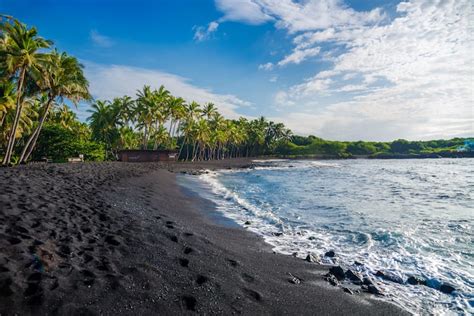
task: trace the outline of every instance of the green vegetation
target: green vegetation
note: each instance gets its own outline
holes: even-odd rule
[[[77,157],[80,153],[89,161],[115,160],[120,149],[165,149],[178,151],[180,159],[191,161],[267,155],[289,157],[347,158],[360,156],[379,157],[438,154],[443,155],[459,152],[473,152],[473,139],[460,139],[414,142],[399,140],[390,143],[380,142],[349,142],[329,141],[313,136],[296,136],[281,123],[274,123],[262,117],[251,120],[242,117],[234,120],[224,118],[212,103],[201,105],[193,101],[189,103],[182,98],[174,96],[163,86],[156,89],[146,85],[133,96],[125,96],[111,100],[92,100],[88,90],[88,83],[83,73],[83,67],[76,58],[54,49],[51,41],[41,38],[34,27],[30,28],[11,17],[0,15],[0,156],[3,166],[47,158],[59,162],[66,161],[68,157]],[[76,105],[80,102],[91,102],[87,123],[81,123],[66,103]]]
[[[299,136],[294,136],[291,142],[277,148],[276,154],[287,157],[299,157],[346,158],[356,157],[387,158],[410,157],[436,155],[443,156],[450,156],[464,152],[472,152],[474,149],[474,139],[470,138],[456,138],[449,140],[415,141],[409,141],[401,139],[390,142],[365,142],[361,141],[353,142],[328,141],[314,136],[303,137]]]

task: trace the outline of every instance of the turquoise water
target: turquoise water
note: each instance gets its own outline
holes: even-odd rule
[[[275,251],[287,254],[297,253],[302,259],[309,251],[320,255],[323,261],[331,264],[331,259],[323,257],[326,251],[333,250],[338,254],[338,262],[350,266],[356,260],[365,264],[361,272],[373,276],[377,270],[387,271],[405,280],[412,275],[425,277],[431,287],[406,285],[380,280],[388,298],[416,313],[453,314],[468,314],[474,312],[474,208],[474,159],[436,159],[432,160],[356,160],[334,161],[283,161],[276,160],[251,170],[227,171],[205,174],[193,180],[200,183],[200,193],[216,202],[219,211],[239,224],[251,221],[249,229],[261,235],[273,246]],[[453,295],[444,294],[435,289],[442,282],[448,282],[458,289]]]

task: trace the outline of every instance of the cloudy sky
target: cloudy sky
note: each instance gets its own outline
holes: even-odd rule
[[[73,1],[51,0],[0,0],[0,12],[13,15],[29,25],[36,25],[43,36],[53,40],[58,48],[78,57],[84,64],[94,97],[100,99],[132,94],[145,83],[157,87],[163,84],[176,95],[200,102],[213,101],[227,117],[256,117],[261,115],[286,124],[296,133],[338,140],[356,140],[431,139],[474,135],[474,115],[473,2],[469,0],[415,0],[403,1],[385,0],[162,0],[158,1],[92,0]],[[81,105],[77,111],[82,119],[87,118],[87,105]]]

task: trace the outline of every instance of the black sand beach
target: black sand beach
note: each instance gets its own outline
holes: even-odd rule
[[[176,172],[194,172],[200,168],[212,169],[249,166],[248,160],[233,160],[196,164],[157,164],[96,163],[35,165],[0,169],[0,315],[155,315],[196,313],[201,314],[246,314],[329,315],[407,314],[394,305],[364,293],[351,295],[325,281],[323,277],[329,268],[292,257],[274,254],[261,238],[242,229],[219,226],[205,214],[214,208],[211,202],[185,194],[176,182]],[[290,282],[293,275],[302,281],[298,285]]]

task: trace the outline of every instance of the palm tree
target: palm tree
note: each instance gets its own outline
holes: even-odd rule
[[[51,46],[52,42],[39,37],[36,28],[28,28],[23,24],[15,20],[12,22],[8,22],[0,24],[0,28],[2,39],[0,47],[0,66],[5,70],[5,74],[10,77],[17,76],[16,101],[16,105],[15,114],[9,135],[4,158],[2,164],[6,165],[10,164],[12,154],[14,149],[15,141],[15,137],[22,111],[22,101],[25,79],[27,74],[37,72],[40,65],[47,59],[47,55],[39,52],[42,48],[47,48]]]
[[[148,144],[148,140],[151,128],[154,121],[154,104],[155,98],[153,92],[149,86],[144,86],[142,90],[137,90],[137,97],[136,102],[135,115],[137,122],[138,127],[143,130],[143,139],[142,148],[147,150]]]
[[[181,145],[178,157],[180,157],[183,149],[186,144],[186,160],[190,159],[189,158],[189,144],[186,143],[191,140],[191,136],[194,130],[195,121],[200,115],[201,111],[200,106],[197,102],[193,101],[186,107],[185,112],[186,112],[185,117],[185,121],[181,128],[184,135],[183,141]]]
[[[60,125],[64,128],[69,130],[73,130],[74,124],[77,120],[77,116],[76,113],[71,110],[65,103],[61,107],[57,108],[54,112],[54,121]]]
[[[216,112],[217,114],[217,110],[214,104],[209,102],[203,107],[202,112],[202,116],[207,118],[209,120]]]
[[[48,62],[40,67],[41,73],[41,77],[37,79],[38,85],[48,94],[48,100],[44,105],[40,119],[36,129],[29,138],[20,157],[20,163],[27,161],[35,146],[44,123],[47,117],[53,101],[58,98],[61,103],[65,97],[75,103],[83,99],[90,99],[90,95],[88,89],[88,83],[82,71],[83,66],[78,62],[76,58],[69,56],[65,53],[60,53],[54,51],[50,54]]]
[[[92,137],[97,141],[103,142],[105,145],[105,155],[108,157],[109,150],[113,155],[114,151],[114,142],[120,139],[119,131],[117,127],[120,123],[120,115],[118,108],[107,101],[100,101],[100,100],[91,105],[91,109],[87,111],[93,114],[86,120],[90,121],[90,125],[92,132]]]
[[[15,108],[16,93],[15,92],[15,86],[13,82],[6,80],[0,83],[0,128],[3,128],[5,119],[8,113]]]

